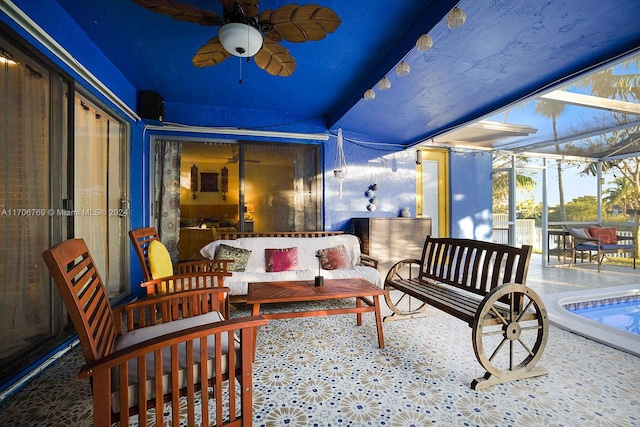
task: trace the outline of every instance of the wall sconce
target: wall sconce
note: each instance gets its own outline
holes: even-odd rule
[[[226,199],[226,194],[228,191],[228,169],[224,166],[221,170],[221,190],[223,194],[222,198],[224,202]]]
[[[416,165],[421,165],[422,161],[422,152],[420,150],[416,150],[416,159],[415,161]]]
[[[199,172],[198,168],[195,164],[191,167],[190,184],[190,189],[192,193],[192,198],[196,200],[196,193],[198,190],[198,180]]]

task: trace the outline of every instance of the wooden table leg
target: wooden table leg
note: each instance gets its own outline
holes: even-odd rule
[[[375,310],[375,314],[377,329],[378,338],[379,344],[379,348],[383,349],[385,347],[384,340],[382,324],[382,318],[381,314],[379,296],[374,296],[372,297]]]
[[[257,337],[258,327],[254,328],[253,339],[254,360],[255,361],[256,348],[257,342]],[[260,309],[260,305],[258,302],[257,304],[253,304],[252,309],[252,316],[258,316],[259,314]]]
[[[363,313],[359,312],[357,314],[357,325],[360,326],[362,325],[362,314]],[[358,297],[356,297],[356,307],[360,308],[362,306],[362,302],[360,298]]]

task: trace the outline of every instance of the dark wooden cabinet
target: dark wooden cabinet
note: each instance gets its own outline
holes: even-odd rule
[[[360,238],[362,252],[378,259],[381,265],[380,271],[386,271],[397,261],[407,258],[421,258],[423,246],[426,236],[431,234],[431,218],[399,218],[352,218],[353,233]]]

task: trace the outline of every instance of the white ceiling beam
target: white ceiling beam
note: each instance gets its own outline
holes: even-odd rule
[[[540,96],[542,99],[561,102],[573,105],[590,108],[594,108],[616,112],[620,112],[630,114],[640,114],[640,104],[624,101],[615,100],[588,95],[564,91],[556,90]]]

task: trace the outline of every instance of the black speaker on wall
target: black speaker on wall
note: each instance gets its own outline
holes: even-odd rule
[[[149,119],[163,121],[165,113],[165,105],[162,96],[156,92],[152,91],[139,91],[137,99],[137,112],[140,117],[144,119]]]

